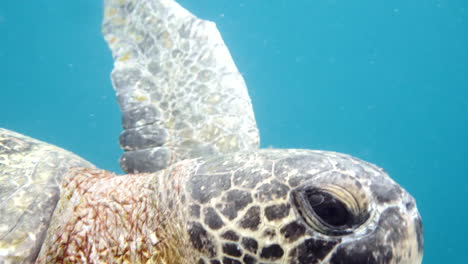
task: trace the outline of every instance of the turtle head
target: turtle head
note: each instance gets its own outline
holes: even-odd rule
[[[423,244],[421,221],[414,199],[396,183],[380,168],[347,155],[331,152],[299,150],[261,150],[255,153],[239,153],[205,161],[189,179],[186,188],[189,199],[189,219],[187,224],[190,243],[200,257],[198,263],[376,263],[421,263]]]

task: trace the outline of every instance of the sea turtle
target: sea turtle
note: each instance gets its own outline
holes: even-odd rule
[[[99,263],[245,263],[421,263],[423,243],[421,220],[414,199],[385,173],[381,168],[348,155],[334,152],[291,149],[258,149],[259,138],[247,89],[214,23],[196,18],[172,0],[105,0],[103,33],[112,51],[115,62],[112,79],[123,116],[123,129],[119,142],[125,151],[120,161],[121,167],[129,174],[120,176],[96,168],[90,163],[64,150],[5,129],[0,130],[0,263]]]

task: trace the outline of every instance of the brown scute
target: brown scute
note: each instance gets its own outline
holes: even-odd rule
[[[248,254],[246,254],[243,258],[244,263],[247,264],[253,264],[257,263],[256,259],[255,257]]]
[[[275,180],[274,179],[271,183],[269,182],[262,185],[258,187],[255,196],[256,199],[261,202],[266,202],[285,198],[289,190],[289,187]]]
[[[188,182],[188,190],[194,200],[202,204],[207,203],[214,197],[219,196],[222,192],[227,190],[231,188],[231,183],[230,174],[226,174],[222,175],[193,175]]]
[[[258,249],[258,243],[255,239],[247,237],[243,237],[245,238],[242,238],[241,244],[243,247],[245,249],[251,252],[252,253],[256,254]]]
[[[222,220],[218,214],[213,208],[209,207],[204,209],[204,223],[210,227],[211,229],[216,230],[220,229],[224,224]]]
[[[295,221],[288,224],[280,229],[280,233],[283,234],[284,238],[289,242],[293,242],[295,241],[304,234],[306,229],[305,226],[300,223],[299,223],[296,221]]]
[[[269,221],[281,220],[282,219],[289,215],[290,207],[290,205],[288,204],[277,204],[279,205],[275,205],[267,206],[265,209],[265,215]]]
[[[216,256],[216,248],[214,244],[213,243],[214,239],[212,235],[208,233],[200,223],[196,222],[190,222],[188,226],[188,231],[190,238],[191,243],[193,247],[201,253],[206,255],[211,258]]]
[[[260,257],[270,260],[276,260],[280,258],[284,255],[284,251],[281,247],[281,246],[277,244],[273,244],[265,247],[261,249]]]
[[[232,258],[226,257],[224,257],[223,260],[223,264],[241,264],[243,263],[238,260]]]
[[[217,208],[221,211],[221,213],[231,220],[235,219],[238,215],[238,212],[244,208],[252,202],[252,198],[250,192],[235,189],[227,191],[222,199],[222,203],[217,204]]]
[[[333,248],[339,241],[327,241],[316,239],[308,239],[289,252],[289,256],[296,260],[292,263],[299,264],[312,264],[320,263],[323,259]],[[312,252],[315,254],[310,254]]]
[[[229,230],[225,232],[220,236],[223,238],[227,240],[234,241],[239,241],[240,237],[239,236],[236,232],[232,230]]]
[[[223,253],[227,254],[227,255],[235,257],[239,257],[242,256],[242,250],[238,244],[236,243],[224,243],[222,247]]]
[[[240,221],[239,226],[245,229],[256,230],[257,230],[260,223],[261,223],[260,214],[260,208],[257,206],[252,206],[252,207],[248,209],[248,210]]]

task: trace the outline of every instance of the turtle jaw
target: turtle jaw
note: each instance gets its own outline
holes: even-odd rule
[[[358,263],[383,264],[391,263],[406,264],[417,264],[422,262],[423,250],[424,246],[421,217],[417,209],[414,198],[396,183],[381,169],[376,170],[372,164],[361,163],[362,168],[370,174],[374,174],[370,181],[362,181],[355,177],[335,172],[327,172],[319,175],[311,182],[306,182],[292,192],[292,202],[303,221],[312,231],[293,255],[299,261],[294,263],[306,263],[316,257],[304,258],[308,252],[316,251],[317,244],[323,244],[322,248],[328,250],[323,255],[322,264]],[[320,211],[315,212],[314,204],[327,203],[316,197],[304,197],[306,193],[316,189],[320,189],[329,193],[344,203],[349,210],[349,215],[354,215],[355,221],[336,226],[332,226],[320,222]],[[349,202],[348,194],[353,197],[357,197],[354,211],[353,202]]]
[[[343,239],[343,242],[337,246],[328,259],[327,263],[339,264],[340,263],[387,263],[410,264],[418,264],[422,262],[423,252],[422,223],[419,214],[407,214],[404,209],[397,207],[389,207],[382,213],[373,232],[366,235],[359,239]]]
[[[297,221],[308,227],[308,236],[303,237],[301,244],[292,251],[290,263],[315,263],[317,251],[321,253],[321,264],[361,263],[378,264],[418,264],[422,262],[423,248],[423,241],[422,222],[414,198],[389,178],[387,174],[380,169],[378,184],[374,181],[358,183],[357,179],[344,174],[333,172],[327,172],[320,175],[311,182],[307,182],[292,191],[291,198],[297,213],[300,217]],[[322,216],[320,210],[315,208],[315,204],[328,204],[323,201],[330,198],[318,199],[313,192],[308,196],[304,195],[318,189],[327,192],[343,202],[349,211],[349,215],[354,215],[349,222],[344,222],[339,225],[332,225],[318,221]],[[353,205],[347,194],[358,197],[355,210],[352,209]],[[369,169],[365,163],[360,165],[365,169]],[[323,218],[330,221],[334,218]],[[341,181],[337,181],[339,177]]]

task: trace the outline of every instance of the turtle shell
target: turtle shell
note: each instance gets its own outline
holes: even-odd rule
[[[72,153],[57,147],[5,129],[0,129],[0,263],[10,262],[27,263],[34,262],[42,245],[51,217],[60,195],[60,185],[62,177],[70,167],[95,167],[92,164]]]

